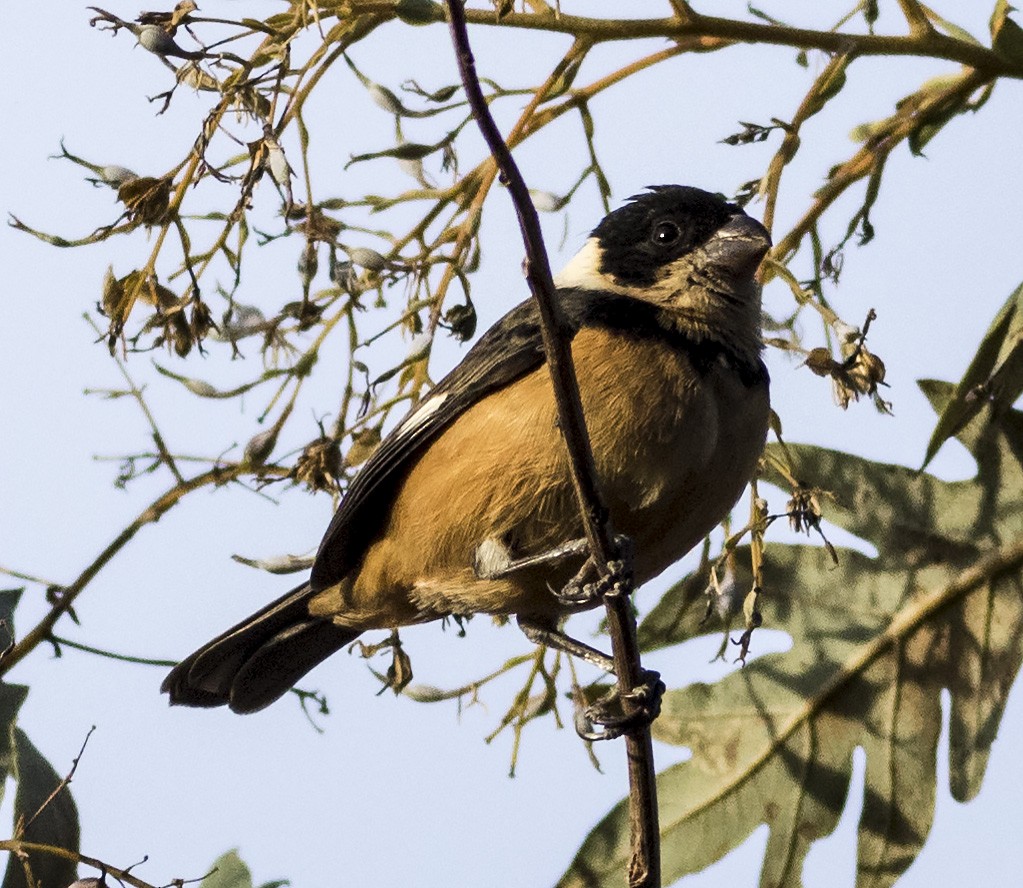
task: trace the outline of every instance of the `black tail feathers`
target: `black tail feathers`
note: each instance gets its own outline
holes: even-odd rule
[[[309,599],[314,594],[307,584],[303,584],[211,641],[186,658],[171,671],[161,685],[161,691],[170,695],[170,704],[200,707],[228,706],[236,713],[250,713],[263,709],[286,693],[304,674],[359,635],[361,631],[338,626],[328,619],[311,617],[308,610]]]

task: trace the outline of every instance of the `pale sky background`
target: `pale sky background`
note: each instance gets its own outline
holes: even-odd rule
[[[486,704],[458,714],[454,703],[427,706],[383,695],[362,661],[341,654],[303,682],[327,693],[333,711],[317,735],[290,699],[252,717],[168,708],[158,689],[164,670],[126,665],[67,650],[60,660],[42,647],[9,677],[32,688],[18,722],[59,772],[66,772],[91,724],[98,726],[72,784],[82,820],[82,851],[123,867],[149,855],[136,874],[155,884],[199,876],[221,852],[238,846],[258,882],[287,877],[296,886],[546,885],[555,882],[592,826],[626,791],[623,747],[619,742],[598,748],[604,774],[595,772],[574,732],[541,720],[525,731],[516,779],[507,779],[511,732],[485,744],[521,679],[517,676],[486,691]],[[1002,83],[979,115],[953,122],[917,159],[901,146],[889,161],[887,186],[872,216],[878,239],[864,249],[850,249],[834,305],[852,324],[878,309],[870,345],[887,363],[895,418],[880,417],[867,402],[842,412],[832,405],[828,383],[772,353],[773,397],[790,439],[838,447],[877,459],[919,466],[934,419],[913,381],[926,376],[957,380],[997,308],[1023,278],[1023,176],[1019,156],[1023,93],[1018,83]],[[147,428],[132,403],[83,397],[83,388],[121,387],[118,371],[81,316],[94,307],[108,263],[123,276],[143,254],[145,235],[82,250],[58,250],[3,226],[0,231],[5,287],[1,307],[0,564],[66,583],[168,482],[142,478],[124,492],[112,488],[118,464],[92,458],[145,449]],[[0,10],[4,35],[2,206],[36,227],[79,236],[116,217],[113,192],[83,183],[84,170],[51,159],[62,139],[81,156],[159,175],[185,153],[209,99],[182,91],[163,118],[145,99],[169,87],[170,72],[123,34],[115,39],[89,28],[85,6],[6,0]],[[82,627],[62,620],[57,632],[103,648],[152,657],[179,657],[294,584],[231,562],[231,553],[264,557],[312,550],[329,520],[330,499],[293,491],[277,506],[241,490],[197,494],[141,534],[102,573],[76,605]],[[777,141],[741,149],[718,144],[743,121],[790,117],[822,62],[812,55],[810,72],[797,66],[791,49],[766,47],[679,57],[595,101],[598,152],[613,185],[615,205],[647,185],[676,182],[727,192],[761,172]],[[1010,700],[979,799],[962,807],[947,796],[947,750],[940,751],[937,817],[927,846],[900,886],[954,885],[982,877],[990,884],[1014,884],[1023,865],[1017,774],[1023,739],[1023,704],[1018,689]],[[889,114],[895,99],[955,65],[906,59],[858,61],[845,90],[805,133],[802,152],[785,176],[778,232],[802,210],[829,167],[854,150],[846,137],[854,125]],[[341,63],[323,83],[311,126],[321,194],[397,193],[412,182],[388,160],[342,169],[350,155],[390,146],[390,122]],[[172,450],[189,452],[252,436],[262,398],[212,410],[156,375],[149,355],[135,355],[129,365],[150,394]],[[529,646],[514,627],[496,630],[477,618],[464,640],[433,625],[403,633],[419,682],[451,687],[483,674]],[[395,89],[409,76],[434,89],[456,80],[446,29],[393,24],[350,53],[363,72]],[[518,273],[521,248],[507,197],[494,193],[482,233],[484,265],[473,284],[481,331],[526,293]],[[479,72],[510,86],[533,84],[567,49],[568,38],[473,30]],[[530,186],[562,192],[575,179],[583,145],[574,119],[533,140],[518,156]],[[852,886],[863,763],[858,760],[850,802],[836,835],[815,845],[804,873],[807,886]],[[240,300],[269,306],[300,294],[293,243],[253,257]],[[591,182],[562,217],[545,219],[555,268],[562,264],[602,214]],[[724,676],[731,666],[707,662],[717,638],[649,658],[671,687]],[[763,827],[722,863],[681,883],[687,886],[755,886],[767,833]],[[255,374],[258,356],[231,368],[219,354],[182,363],[157,352],[159,363],[218,384]],[[767,10],[806,26],[826,26],[846,10],[840,3],[768,3]],[[986,40],[988,3],[943,4],[941,11]],[[595,51],[579,75],[581,84],[640,51],[628,45]],[[204,0],[203,15],[267,15],[280,3]],[[337,393],[325,372],[303,406],[305,417],[333,409]],[[933,464],[941,477],[968,477],[973,465],[953,444]],[[40,589],[31,587],[16,616],[23,632],[45,611]],[[903,31],[894,0],[885,0],[879,31]],[[785,647],[780,631],[755,636],[757,655]],[[564,8],[610,16],[620,3],[578,3]],[[256,206],[273,213],[278,200],[266,182],[256,192]],[[428,142],[441,127],[410,123],[405,133]],[[657,745],[658,769],[680,759],[679,749]],[[108,10],[131,20],[140,8],[109,0]],[[458,348],[444,346],[434,374],[457,359]],[[668,577],[637,599],[649,609]],[[501,107],[505,126],[522,105],[514,98]],[[717,3],[718,14],[743,14],[743,3]],[[635,6],[667,16],[667,1]],[[786,297],[777,283],[765,295],[777,305]],[[0,809],[0,823],[9,823],[12,791]],[[595,624],[584,618],[572,626],[578,635]]]

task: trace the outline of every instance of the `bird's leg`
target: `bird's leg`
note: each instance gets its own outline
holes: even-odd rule
[[[624,693],[618,681],[610,691],[588,706],[578,708],[575,727],[580,736],[589,741],[613,739],[656,719],[665,687],[657,671],[643,670],[639,684]],[[587,557],[580,570],[562,589],[551,593],[563,604],[570,607],[593,606],[607,594],[628,594],[632,587],[632,543],[626,536],[615,536],[619,558],[608,563],[606,575],[597,571],[592,557]],[[478,547],[475,558],[475,573],[483,579],[500,579],[526,568],[555,564],[588,551],[588,540],[575,540],[539,554],[513,560],[505,544],[489,538]],[[548,646],[582,659],[615,676],[614,661],[610,656],[567,635],[549,624],[519,614],[517,620],[524,634],[534,643]]]
[[[552,590],[552,594],[563,604],[572,607],[587,607],[599,603],[602,597],[613,589],[631,585],[632,542],[627,536],[618,535],[614,538],[620,557],[608,562],[606,575],[597,571],[592,557],[588,557],[574,577],[561,590]],[[481,579],[501,579],[523,569],[560,563],[569,558],[587,553],[589,545],[585,537],[558,546],[545,552],[520,558],[512,558],[506,546],[496,539],[485,539],[477,549],[475,556],[475,572]]]
[[[581,738],[590,741],[614,739],[638,727],[650,724],[660,713],[661,700],[665,687],[656,670],[642,670],[640,683],[624,694],[617,680],[612,689],[588,706],[578,708],[574,727]],[[565,634],[559,630],[541,622],[519,614],[517,621],[524,634],[534,643],[548,646],[580,658],[615,676],[614,661],[610,656]],[[622,705],[627,700],[635,707],[626,714]]]
[[[554,648],[584,660],[609,673],[614,674],[614,661],[610,656],[563,633],[557,629],[523,615],[517,615],[517,621],[520,628],[529,640],[536,644]]]
[[[588,548],[588,541],[584,538],[566,543],[542,553],[513,559],[508,549],[502,542],[495,539],[486,539],[476,548],[474,571],[480,579],[500,579],[526,568],[555,564],[573,556],[585,554]]]

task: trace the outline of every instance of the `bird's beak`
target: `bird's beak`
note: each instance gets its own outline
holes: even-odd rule
[[[751,278],[771,246],[770,234],[760,222],[742,213],[734,216],[725,223],[704,246],[705,253],[712,264],[720,270],[728,272],[738,278]]]

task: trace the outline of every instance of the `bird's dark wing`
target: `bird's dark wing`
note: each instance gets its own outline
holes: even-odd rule
[[[485,333],[464,358],[383,441],[351,483],[323,538],[312,570],[311,585],[315,591],[339,582],[354,566],[358,558],[376,534],[387,513],[397,487],[422,450],[470,406],[540,366],[544,359],[538,312],[534,300],[528,300],[514,308]],[[577,328],[579,312],[575,305],[582,295],[569,290],[560,295],[567,310],[569,302],[576,310],[565,311],[570,323]]]

